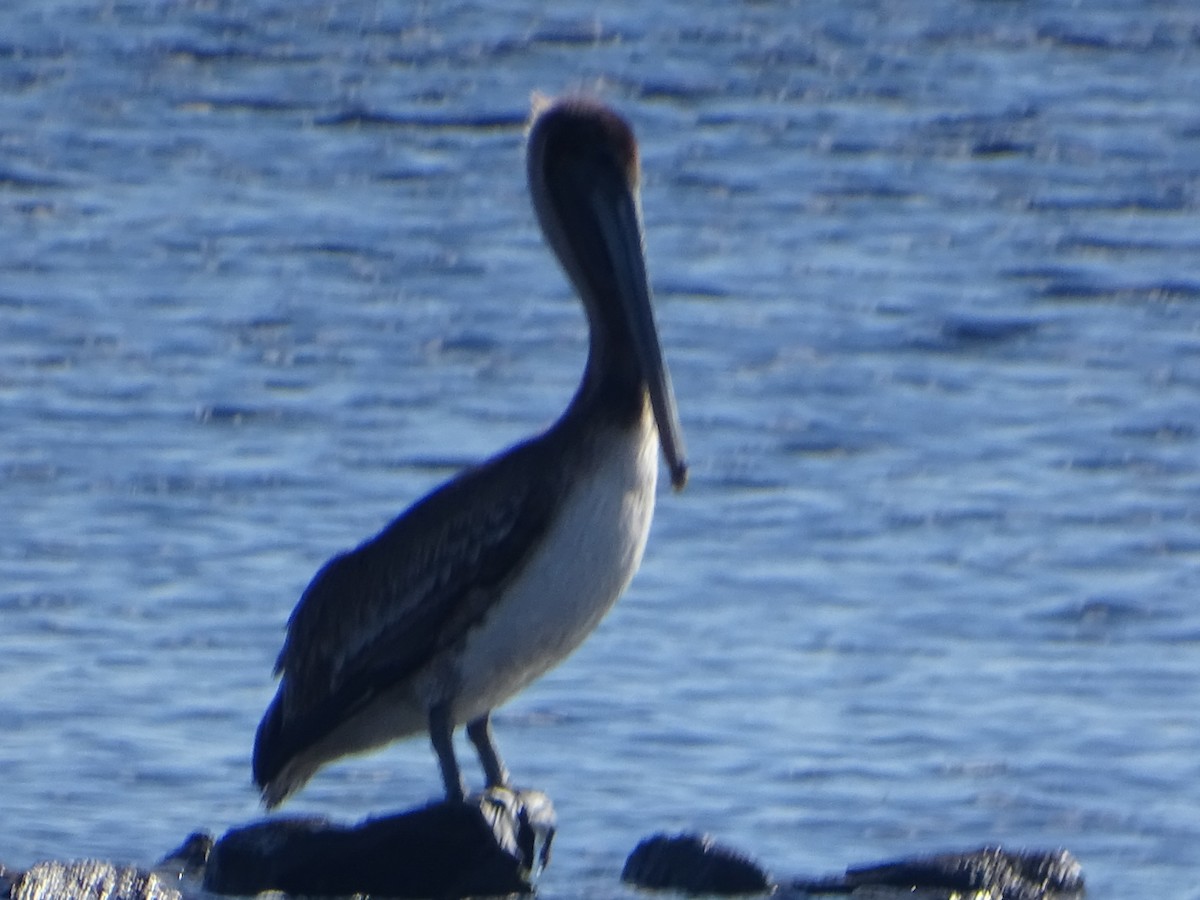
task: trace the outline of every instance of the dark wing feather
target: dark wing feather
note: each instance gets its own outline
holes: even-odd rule
[[[282,745],[299,750],[337,725],[377,693],[413,675],[440,650],[458,640],[483,613],[492,598],[521,568],[553,517],[555,489],[553,472],[545,471],[530,479],[527,460],[537,446],[534,440],[467,471],[415,504],[373,539],[327,563],[308,586],[289,622],[287,637],[276,667],[283,679],[276,716]],[[300,741],[287,739],[286,731],[305,732]]]

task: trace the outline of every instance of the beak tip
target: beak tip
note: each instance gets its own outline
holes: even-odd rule
[[[687,484],[688,478],[688,466],[685,461],[679,460],[670,467],[670,476],[673,489],[677,492],[681,492]]]

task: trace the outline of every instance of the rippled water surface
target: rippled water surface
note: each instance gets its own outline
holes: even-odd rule
[[[658,316],[695,468],[687,492],[663,494],[643,569],[623,602],[578,654],[497,714],[498,739],[519,782],[547,790],[560,812],[560,834],[544,897],[615,896],[623,856],[653,830],[706,829],[783,873],[836,871],[851,863],[986,843],[1072,849],[1098,897],[1200,897],[1200,610],[1200,9],[1190,2],[1065,4],[1016,2],[623,4],[232,2],[93,3],[16,0],[0,16],[0,860],[97,856],[150,863],[197,827],[218,832],[259,815],[248,758],[287,614],[321,562],[366,537],[455,469],[547,424],[572,394],[586,348],[583,316],[534,227],[523,183],[522,132],[531,92],[588,86],[625,112],[642,139],[645,217]],[[324,771],[287,809],[349,819],[420,803],[440,790],[431,750],[419,740]]]

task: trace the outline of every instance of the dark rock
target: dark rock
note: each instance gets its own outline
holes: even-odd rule
[[[762,868],[739,852],[716,844],[710,837],[693,835],[655,836],[642,841],[627,860],[621,879],[640,888],[675,891],[691,895],[721,895],[770,892],[797,895],[860,894],[878,898],[919,896],[926,900],[947,900],[964,897],[986,897],[990,900],[1067,900],[1083,896],[1084,882],[1078,861],[1066,850],[1011,852],[998,847],[920,857],[849,869],[842,875],[818,879],[796,879],[776,885]]]
[[[709,835],[656,835],[642,841],[628,857],[621,876],[623,881],[645,889],[672,890],[690,894],[728,895],[762,893],[772,889],[771,879],[761,867],[741,853],[718,845]]]
[[[458,897],[531,892],[535,875],[547,864],[556,819],[549,799],[541,793],[492,789],[464,803],[439,802],[397,815],[366,820],[355,826],[339,826],[320,819],[270,819],[232,830],[217,841],[208,857],[204,878],[205,890],[223,894],[255,894],[269,889],[304,895],[342,895],[364,893],[394,897]]]
[[[168,874],[178,879],[187,878],[198,880],[202,878],[214,843],[212,836],[205,832],[193,832],[179,847],[165,856],[155,867],[155,871],[162,875]]]
[[[805,893],[848,893],[863,888],[890,888],[904,894],[919,891],[933,900],[979,894],[1000,900],[1042,900],[1083,896],[1084,884],[1081,868],[1076,859],[1066,850],[1012,852],[997,846],[970,851],[941,854],[848,869],[845,875],[818,881],[796,880],[788,886]]]
[[[73,862],[43,862],[14,877],[6,873],[11,879],[10,894],[12,900],[181,900],[182,894],[152,872],[126,866],[119,866],[106,862],[88,860]]]

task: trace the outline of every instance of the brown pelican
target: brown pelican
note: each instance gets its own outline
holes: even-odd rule
[[[640,564],[653,513],[660,444],[676,490],[685,486],[687,469],[673,394],[653,319],[641,228],[638,151],[633,134],[624,119],[596,101],[572,97],[536,109],[528,137],[527,164],[532,201],[543,232],[584,303],[591,336],[582,382],[565,412],[547,431],[464,471],[413,505],[375,537],[326,563],[306,589],[291,617],[276,668],[280,686],[257,731],[252,770],[269,808],[282,802],[327,762],[427,731],[439,762],[447,800],[463,800],[465,789],[452,744],[453,729],[461,723],[478,752],[489,787],[507,785],[508,775],[492,740],[490,712],[573,652],[613,605]]]

